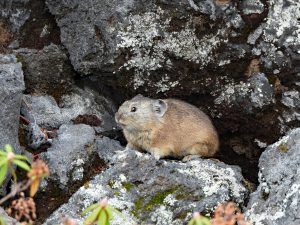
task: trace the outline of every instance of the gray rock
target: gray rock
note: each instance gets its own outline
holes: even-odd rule
[[[28,0],[2,0],[0,3],[0,16],[8,19],[10,23],[12,32],[13,31],[14,32],[20,31],[19,30],[24,24],[29,17],[30,15],[30,10],[26,9],[25,4],[30,1]]]
[[[115,141],[104,138],[96,141],[98,147],[99,155],[106,160],[110,160],[110,165],[108,169],[91,180],[88,186],[82,187],[70,198],[69,202],[63,205],[48,218],[44,224],[54,224],[58,223],[62,215],[70,216],[76,220],[79,224],[83,224],[83,219],[80,214],[84,208],[95,202],[99,201],[105,197],[109,197],[109,204],[120,210],[125,217],[124,221],[118,214],[112,222],[113,225],[118,224],[158,224],[162,225],[177,224],[183,224],[190,219],[193,211],[212,211],[214,206],[220,202],[228,200],[232,200],[242,205],[247,196],[248,192],[242,184],[243,180],[240,169],[235,166],[229,166],[222,163],[204,159],[196,159],[185,163],[173,160],[162,160],[156,161],[151,155],[131,150],[118,151],[123,148]],[[111,156],[114,151],[113,157]]]
[[[115,110],[114,104],[107,99],[95,92],[89,89],[84,90],[76,87],[74,87],[70,93],[66,94],[61,97],[60,105],[58,106],[55,100],[52,96],[45,95],[41,96],[37,96],[25,95],[24,100],[22,106],[22,112],[26,118],[44,128],[49,129],[54,128],[58,128],[60,125],[69,123],[79,115],[93,115],[97,116],[102,123],[101,125],[102,129],[111,129],[115,124],[113,116],[116,109]]]
[[[214,103],[217,105],[222,105],[224,108],[224,104],[229,107],[235,107],[240,105],[245,104],[244,110],[249,113],[253,113],[254,109],[261,109],[275,102],[273,91],[272,87],[271,87],[269,82],[265,75],[261,73],[253,75],[247,82],[241,82],[237,85],[234,81],[232,84],[225,85],[219,95],[215,99]]]
[[[70,64],[67,56],[60,46],[52,44],[45,47],[41,50],[21,49],[17,50],[18,58],[23,64],[24,76],[26,84],[26,89],[28,93],[35,94],[46,94],[51,95],[58,99],[71,88],[71,85],[73,82],[74,73]]]
[[[3,208],[1,206],[0,208],[0,217],[2,217],[6,223],[6,225],[14,225],[18,224],[18,221],[17,221],[13,218],[7,215],[7,214]]]
[[[300,94],[299,92],[296,88],[291,90],[283,92],[282,95],[281,103],[286,107],[279,118],[281,122],[280,124],[281,132],[282,133],[284,133],[290,130],[290,124],[294,123],[295,124],[299,126],[300,122]]]
[[[299,224],[300,220],[299,216],[300,212],[300,172],[299,168],[300,156],[299,152],[300,150],[300,128],[297,128],[288,133],[288,134],[277,142],[267,147],[261,156],[259,163],[259,167],[260,171],[259,176],[259,180],[260,184],[255,192],[251,194],[250,199],[246,213],[247,218],[255,225],[280,225],[284,224],[295,225]]]
[[[21,62],[19,63],[14,55],[0,55],[0,117],[0,148],[3,149],[4,145],[8,144],[12,145],[16,153],[20,153],[20,148],[18,138],[19,120],[21,103],[22,97],[22,93],[25,88]],[[5,194],[6,181],[0,189],[0,194]]]
[[[298,35],[300,31],[299,22],[296,18],[300,18],[300,6],[298,1],[288,0],[287,1],[281,0],[271,0],[267,1],[268,7],[268,15],[266,19],[266,22],[261,24],[253,33],[257,34],[251,36],[257,38],[261,35],[261,40],[255,48],[262,53],[261,60],[267,68],[277,68],[280,70],[285,67],[289,67],[294,69],[296,65],[296,58],[300,55],[299,48],[300,36]],[[248,39],[248,43],[254,43],[253,38]]]
[[[100,3],[94,0],[78,0],[70,2],[54,1],[46,1],[51,13],[55,16],[61,31],[61,39],[70,54],[70,59],[76,71],[86,75],[93,74],[101,77],[106,80],[115,80],[118,85],[128,88],[131,92],[141,87],[149,87],[153,93],[166,93],[180,87],[179,77],[192,65],[200,70],[204,69],[208,65],[218,65],[221,60],[214,52],[218,50],[221,45],[226,45],[228,36],[232,34],[233,29],[240,29],[244,24],[235,7],[223,7],[216,5],[214,0],[198,1],[144,1],[140,0],[122,1],[106,1]],[[204,24],[216,27],[214,32],[205,29]],[[237,55],[230,50],[229,54],[236,59]],[[222,26],[216,19],[224,20]],[[234,31],[235,36],[240,35]],[[199,17],[199,12],[204,14]],[[193,81],[198,79],[194,76]],[[189,85],[193,84],[192,80]]]
[[[242,3],[243,13],[247,15],[250,14],[256,13],[261,14],[264,10],[264,4],[259,0],[244,0]]]
[[[53,141],[53,145],[45,152],[40,154],[40,158],[46,162],[49,167],[50,171],[50,177],[46,180],[50,181],[57,183],[61,189],[68,189],[69,182],[73,182],[77,180],[82,180],[84,170],[83,166],[88,163],[90,158],[93,153],[93,145],[95,136],[95,132],[93,128],[87,125],[83,124],[79,124],[77,125],[62,125],[59,129],[57,133],[58,137]]]

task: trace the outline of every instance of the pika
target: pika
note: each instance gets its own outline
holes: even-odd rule
[[[193,156],[213,157],[219,149],[219,141],[217,132],[208,116],[203,112],[194,106],[183,101],[174,99],[152,99],[139,94],[130,100],[124,102],[120,107],[115,115],[116,122],[122,127],[124,135],[128,142],[126,148],[142,151],[146,151],[152,154],[156,160],[164,157],[183,158],[195,157]]]

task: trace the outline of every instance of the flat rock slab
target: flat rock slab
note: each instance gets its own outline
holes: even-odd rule
[[[182,224],[189,220],[194,211],[207,212],[211,212],[218,203],[231,200],[236,202],[242,204],[249,193],[243,185],[243,179],[240,169],[235,166],[229,166],[223,163],[205,159],[195,159],[186,163],[180,161],[170,160],[162,160],[156,161],[151,155],[130,150],[120,150],[123,148],[116,142],[105,137],[96,140],[99,156],[106,161],[110,161],[110,168],[98,175],[86,185],[78,190],[69,200],[69,202],[63,205],[48,218],[44,224],[58,224],[60,220],[63,216],[69,216],[75,219],[79,224],[83,224],[83,219],[80,215],[84,208],[106,197],[109,197],[109,204],[121,211],[125,218],[116,217],[111,224],[158,224],[162,225],[177,224]]]
[[[259,167],[260,171],[259,176],[260,180],[260,184],[256,192],[251,195],[246,215],[253,224],[258,225],[281,225],[283,224],[296,225],[300,224],[300,171],[299,167],[300,161],[300,128],[292,130],[292,131],[280,140],[267,148],[261,156],[259,163]]]

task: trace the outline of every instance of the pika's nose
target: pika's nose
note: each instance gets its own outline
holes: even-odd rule
[[[121,113],[117,112],[115,114],[115,118],[116,122],[120,122],[119,121],[121,117]]]

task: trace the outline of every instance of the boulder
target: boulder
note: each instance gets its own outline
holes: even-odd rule
[[[259,165],[259,185],[256,191],[251,194],[246,213],[247,218],[255,225],[281,225],[283,224],[296,225],[300,223],[300,172],[299,168],[300,156],[300,127],[291,131],[277,142],[267,147],[260,158]]]
[[[95,152],[93,148],[95,136],[95,132],[93,128],[87,125],[83,124],[79,124],[77,125],[62,125],[57,132],[57,138],[54,139],[51,147],[45,152],[40,154],[39,157],[46,162],[49,168],[50,172],[50,177],[46,179],[57,185],[62,189],[67,189],[70,187],[68,185],[76,181],[83,181],[84,166],[89,163],[90,160]]]
[[[75,75],[69,62],[69,60],[64,50],[58,45],[50,44],[41,50],[27,49],[20,49],[15,52],[18,54],[18,59],[22,62],[23,66],[24,76],[26,87],[26,92],[37,95],[46,94],[54,96],[57,100],[70,89],[72,84],[75,83],[73,79]]]
[[[12,145],[16,153],[20,154],[20,148],[18,138],[19,120],[21,103],[23,94],[22,93],[25,88],[22,67],[21,63],[18,63],[16,57],[13,55],[0,55],[0,118],[0,148],[3,149],[4,145],[8,144]],[[1,187],[0,194],[5,194],[5,189],[6,185],[9,180],[9,176],[8,178]]]
[[[69,199],[68,203],[63,205],[58,209],[46,220],[44,224],[58,224],[63,215],[73,218],[80,224],[84,222],[80,214],[84,208],[106,197],[109,197],[109,204],[122,212],[124,218],[117,215],[111,224],[115,225],[136,224],[158,224],[162,225],[177,224],[183,224],[190,219],[194,211],[199,211],[205,213],[212,212],[214,207],[219,203],[231,200],[243,205],[244,201],[248,195],[248,191],[243,185],[243,178],[239,167],[235,166],[230,166],[223,163],[205,159],[195,159],[186,163],[174,160],[162,160],[156,161],[151,155],[131,150],[125,150],[115,141],[105,137],[96,140],[96,144],[99,156],[109,163],[109,168],[102,173],[97,175],[91,181],[81,188]]]
[[[62,96],[59,105],[57,103],[53,96],[45,95],[25,95],[21,111],[24,116],[41,127],[47,129],[53,129],[58,128],[63,124],[67,124],[71,122],[81,115],[94,115],[94,119],[99,122],[93,125],[99,129],[97,130],[111,130],[116,124],[114,120],[114,113],[116,110],[113,103],[109,100],[90,89],[82,89],[74,86],[68,93]]]

